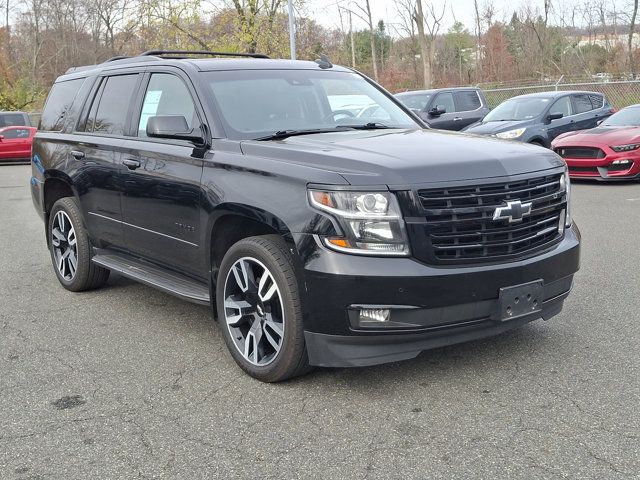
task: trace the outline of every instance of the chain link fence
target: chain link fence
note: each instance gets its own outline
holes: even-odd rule
[[[595,79],[591,78],[573,78],[561,77],[555,81],[550,79],[537,85],[525,85],[531,82],[523,82],[518,85],[510,84],[503,84],[499,85],[493,84],[478,85],[485,93],[488,102],[491,107],[495,107],[505,100],[520,95],[548,91],[571,90],[593,91],[604,94],[615,108],[622,108],[634,104],[640,103],[640,79],[629,79],[609,77]]]

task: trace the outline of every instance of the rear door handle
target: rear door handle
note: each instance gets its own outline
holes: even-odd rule
[[[139,161],[134,159],[124,159],[122,163],[130,170],[134,170],[140,167],[141,165]]]
[[[82,159],[85,157],[85,153],[81,151],[73,150],[70,152],[73,157],[78,160]]]
[[[453,121],[462,121],[462,117],[455,117],[454,116]]]

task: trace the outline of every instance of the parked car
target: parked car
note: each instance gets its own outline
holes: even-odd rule
[[[28,114],[21,112],[14,112],[0,111],[0,128],[11,126],[31,126]]]
[[[30,162],[32,146],[32,142],[36,129],[32,127],[5,127],[0,129],[0,163],[7,162]]]
[[[395,95],[398,100],[418,114],[420,118],[432,128],[458,131],[482,119],[490,111],[483,92],[479,88],[463,87],[456,88],[425,90],[404,92]]]
[[[358,73],[323,60],[312,62],[250,58],[194,58],[187,53],[157,51],[73,70],[57,79],[48,97],[34,144],[31,189],[34,203],[46,226],[46,238],[57,280],[69,291],[89,290],[106,284],[110,270],[215,310],[229,352],[241,368],[262,381],[277,381],[307,372],[310,366],[362,366],[413,358],[423,350],[497,334],[539,318],[549,319],[560,312],[579,265],[579,232],[570,217],[567,165],[554,153],[529,146],[429,130],[395,98]],[[361,94],[381,108],[370,116],[342,118],[341,107],[332,108],[327,96]]]
[[[603,94],[595,92],[579,92],[553,91],[518,96],[504,101],[489,113],[482,121],[467,128],[464,132],[492,136],[550,147],[552,140],[562,133],[595,127],[598,122],[608,117],[615,111]]]
[[[599,180],[600,181],[627,180],[631,178],[640,178],[640,104],[622,109],[607,119],[598,127],[583,131],[566,133],[557,137],[552,144],[554,151],[564,158],[569,168],[570,175],[575,178]]]

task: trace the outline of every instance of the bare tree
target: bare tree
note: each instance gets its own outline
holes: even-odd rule
[[[444,17],[446,9],[446,1],[443,5],[442,12],[437,12],[433,4],[429,3],[427,6],[428,17],[425,16],[422,0],[416,0],[416,9],[414,13],[414,18],[418,31],[418,37],[421,53],[421,58],[423,66],[423,82],[424,88],[431,88],[433,83],[433,62],[435,54],[435,39],[439,32],[442,20]]]
[[[368,24],[370,32],[370,42],[372,59],[374,80],[378,81],[378,72],[375,36],[374,26],[371,11],[370,4],[370,0],[365,0],[365,5],[364,7],[358,4],[354,5],[361,11],[362,15],[356,13],[357,16],[364,20]]]

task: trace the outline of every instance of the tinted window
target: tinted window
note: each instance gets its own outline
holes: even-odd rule
[[[481,107],[481,102],[477,92],[475,91],[460,91],[454,93],[456,102],[458,107],[457,110],[460,111],[470,111],[475,110]]]
[[[455,105],[452,93],[448,92],[441,92],[436,95],[432,106],[443,106],[447,113],[451,113],[456,111]]]
[[[592,110],[593,108],[591,101],[588,95],[573,95],[574,107],[574,113],[577,114],[584,113]]]
[[[562,113],[564,117],[572,115],[571,102],[571,96],[564,96],[555,102],[550,109],[549,114]]]
[[[30,126],[27,116],[23,114],[19,113],[0,113],[0,128],[11,126]]]
[[[430,94],[417,94],[413,95],[402,95],[397,97],[398,100],[407,107],[413,109],[423,111],[428,103],[431,96]]]
[[[58,131],[62,130],[65,116],[68,111],[71,107],[75,98],[85,79],[77,79],[64,82],[55,83],[49,94],[40,122],[39,129],[47,131]]]
[[[142,107],[138,128],[138,136],[142,137],[146,137],[146,126],[150,117],[158,115],[178,115],[182,116],[186,119],[189,129],[198,126],[198,119],[193,101],[188,89],[182,80],[178,77],[174,75],[157,73],[152,75],[146,91],[144,101]]]
[[[137,74],[108,77],[103,83],[93,103],[86,126],[86,131],[117,136],[123,135],[129,106],[131,102],[135,86],[138,78]]]
[[[29,138],[30,134],[30,130],[26,129],[10,129],[3,132],[0,132],[0,135],[4,136],[4,138],[9,139],[18,139]]]
[[[589,97],[591,101],[594,110],[595,109],[602,108],[604,105],[604,98],[602,95],[591,94]]]

